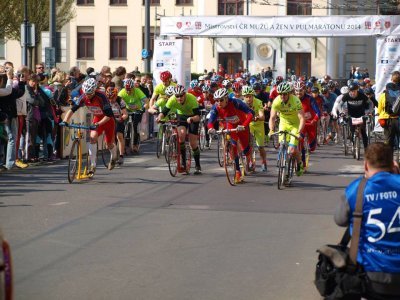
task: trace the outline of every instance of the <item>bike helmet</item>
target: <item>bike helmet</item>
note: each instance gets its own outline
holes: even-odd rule
[[[242,95],[255,95],[255,91],[254,90],[251,86],[247,85],[245,86],[243,86],[242,91]]]
[[[331,79],[327,84],[328,88],[332,89],[335,88],[335,84]]]
[[[191,81],[190,84],[190,88],[195,89],[193,88],[197,87],[199,83],[198,80],[195,79]]]
[[[300,91],[305,89],[305,83],[302,81],[296,81],[294,84],[294,88],[296,91]]]
[[[309,81],[305,83],[306,87],[309,88],[313,88],[314,84],[311,82]]]
[[[262,82],[264,85],[268,85],[271,81],[271,79],[269,78],[264,78],[263,80],[262,78]]]
[[[249,84],[252,85],[255,83],[256,83],[257,79],[253,77],[252,76],[249,80]]]
[[[109,87],[107,88],[105,93],[108,98],[111,99],[112,99],[118,95],[118,91],[117,88],[113,87]]]
[[[93,78],[89,78],[83,83],[82,88],[83,93],[88,94],[93,94],[97,88],[97,81]]]
[[[321,93],[324,94],[329,93],[329,89],[325,84],[321,89]]]
[[[374,94],[374,90],[371,88],[366,88],[364,91],[364,92],[366,95],[373,94]]]
[[[283,83],[283,79],[284,80],[282,76],[277,76],[275,82],[276,80],[276,84],[279,85],[282,81]]]
[[[319,95],[319,88],[317,87],[313,87],[311,90],[312,93],[318,93]]]
[[[282,82],[278,85],[277,90],[278,94],[287,93],[291,92],[292,88],[290,84],[287,82]]]
[[[309,79],[309,81],[313,83],[317,82],[317,78],[315,76],[311,76]]]
[[[214,96],[213,94],[214,99],[220,99],[226,96],[228,96],[228,90],[224,88],[221,88],[216,91],[215,90]]]
[[[343,86],[340,90],[341,94],[345,94],[349,92],[349,88],[347,86]]]
[[[205,92],[210,92],[210,90],[211,90],[209,85],[203,85],[202,90],[203,94]]]
[[[358,90],[359,88],[359,86],[357,82],[352,82],[349,86],[349,90],[352,91]]]
[[[185,93],[185,87],[181,85],[177,84],[179,85],[177,85],[174,87],[174,91],[173,94],[176,95],[181,95]]]
[[[171,71],[170,73],[167,69],[167,71],[164,71],[160,73],[160,78],[163,82],[171,79],[172,77]]]
[[[371,82],[370,78],[365,78],[364,81],[366,84],[370,84]]]
[[[347,82],[347,86],[349,86],[355,81],[353,79],[349,79]]]
[[[226,79],[222,81],[222,85],[225,87],[228,87],[226,86],[231,85],[231,82],[229,80]]]
[[[242,90],[242,84],[239,82],[235,82],[232,87],[234,91],[238,93],[239,92]]]
[[[126,79],[124,86],[126,90],[132,90],[130,89],[134,88],[134,79],[130,78],[128,79]]]
[[[292,82],[295,82],[297,80],[297,76],[295,75],[291,75],[291,77],[290,77]]]
[[[262,90],[262,86],[261,83],[257,82],[253,84],[252,87],[254,90],[254,91],[256,90],[260,91],[258,90]]]
[[[174,93],[175,86],[169,85],[171,86],[168,86],[165,90],[165,95],[169,96],[169,97],[173,95]]]

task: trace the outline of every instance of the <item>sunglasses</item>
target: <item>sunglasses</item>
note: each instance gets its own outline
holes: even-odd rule
[[[176,98],[181,98],[185,95],[183,94],[178,94],[180,95],[175,95]]]
[[[290,94],[288,93],[281,93],[279,95],[285,96]]]
[[[214,99],[216,103],[217,102],[221,102],[225,101],[225,98],[220,98],[218,99]]]
[[[44,67],[40,66],[41,67],[36,67],[36,69],[44,69]]]

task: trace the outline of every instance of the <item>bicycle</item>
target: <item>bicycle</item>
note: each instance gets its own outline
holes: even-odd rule
[[[328,134],[328,128],[330,117],[328,113],[327,112],[323,112],[321,116],[321,118],[318,123],[317,140],[318,145],[322,145],[326,141]]]
[[[94,126],[87,126],[76,124],[60,123],[59,126],[64,126],[68,128],[73,128],[74,132],[72,136],[74,140],[70,151],[68,163],[68,180],[71,184],[75,179],[79,180],[86,179],[90,179],[94,177],[94,172],[89,170],[89,157],[88,153],[82,153],[82,140],[84,137],[83,130],[94,130],[98,127]]]
[[[0,229],[0,300],[9,300],[13,299],[13,274],[12,263],[11,252],[9,243],[5,240]]]
[[[108,168],[111,160],[111,154],[109,149],[105,140],[105,136],[103,133],[100,148],[100,150],[98,146],[100,144],[97,144],[97,149],[98,149],[97,153],[101,152],[102,161],[105,167]],[[116,148],[116,157],[118,158],[120,155],[118,144],[117,142],[115,146]],[[117,141],[117,138],[114,139]]]
[[[299,138],[288,131],[281,131],[274,133],[270,136],[279,135],[284,135],[279,149],[277,161],[278,173],[278,189],[284,189],[282,188],[290,186],[293,176],[293,174],[296,168],[296,159],[290,154],[288,152],[289,145],[287,139],[287,134],[297,139]]]
[[[308,139],[308,135],[306,134],[302,140],[303,141],[300,141],[298,145],[298,149],[300,152],[302,156],[303,161],[304,171],[305,173],[308,169],[309,165],[310,153],[310,149]]]
[[[274,148],[277,149],[279,148],[279,137],[277,136],[271,136],[272,143]],[[275,121],[274,128],[274,132],[277,132],[279,129],[279,124],[280,120],[278,116]]]
[[[348,122],[348,118],[344,114],[340,114],[338,120],[338,124],[340,125],[341,129],[343,142],[344,154],[347,155],[348,155],[349,151],[348,138],[349,137],[350,127]]]
[[[191,163],[191,149],[189,145],[185,142],[185,169],[182,169],[180,139],[179,140],[177,120],[171,120],[170,122],[171,130],[171,134],[168,140],[166,157],[169,170],[171,176],[174,177],[177,175],[178,171],[182,171],[188,174],[190,173]]]
[[[356,127],[355,128],[353,136],[352,150],[353,154],[353,158],[360,160],[361,154],[361,126],[363,125],[364,121],[369,116],[361,116],[363,117],[355,118],[351,118],[352,125]]]
[[[206,117],[208,113],[209,112],[205,109],[200,110],[201,113],[199,125],[199,132],[198,136],[199,140],[199,147],[201,151],[204,151],[206,147],[206,141],[207,143],[206,136],[206,129],[207,121]]]
[[[137,128],[138,127],[140,123],[142,117],[143,111],[139,110],[141,111],[138,111],[128,112],[128,119],[125,125],[124,136],[125,140],[125,144],[131,152],[139,152],[140,144],[141,141],[140,136],[140,132],[135,132],[134,124],[136,120],[137,124]],[[135,136],[137,139],[137,143],[135,146]],[[136,149],[134,148],[137,147]]]

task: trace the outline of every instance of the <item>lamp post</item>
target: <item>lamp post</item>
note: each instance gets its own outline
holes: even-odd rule
[[[246,67],[248,73],[249,71],[249,66],[250,50],[250,39],[248,36],[246,39]],[[249,13],[249,0],[246,0],[246,14],[248,17]]]
[[[150,0],[145,0],[145,43],[144,48],[149,51],[150,49]],[[144,58],[145,64],[145,72],[148,73],[150,72],[150,62],[151,58],[149,54],[147,57],[148,58]]]
[[[24,0],[24,17],[23,26],[24,30],[23,34],[22,53],[22,64],[26,66],[28,66],[28,5],[27,0]]]
[[[54,0],[50,0],[50,10],[49,17],[50,15],[49,22],[49,42],[50,40],[49,47],[54,47],[54,52],[56,55],[57,51],[57,47],[56,28],[56,1]]]

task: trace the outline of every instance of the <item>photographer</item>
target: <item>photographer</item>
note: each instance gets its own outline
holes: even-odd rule
[[[368,179],[365,186],[362,210],[361,228],[357,259],[358,264],[363,267],[366,274],[367,292],[364,297],[369,300],[389,300],[400,299],[400,229],[399,225],[400,211],[400,176],[393,173],[398,173],[398,168],[392,160],[392,147],[383,143],[373,143],[366,148],[364,164],[365,176]],[[353,232],[354,213],[358,187],[361,177],[351,183],[345,190],[345,195],[336,211],[334,219],[337,225],[347,227],[350,223],[350,232]]]

